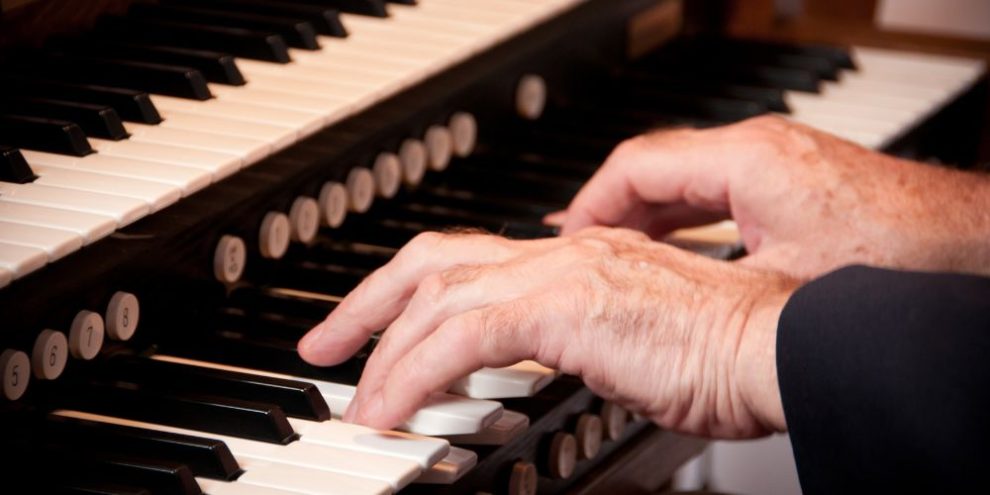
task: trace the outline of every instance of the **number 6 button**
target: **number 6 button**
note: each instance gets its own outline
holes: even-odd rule
[[[79,359],[88,360],[95,358],[102,347],[104,339],[104,320],[100,315],[94,312],[85,310],[79,312],[72,322],[69,335],[69,348],[72,356]]]
[[[32,353],[32,369],[36,378],[53,380],[59,377],[64,369],[68,358],[68,343],[65,334],[54,330],[46,329],[41,332],[35,341]]]

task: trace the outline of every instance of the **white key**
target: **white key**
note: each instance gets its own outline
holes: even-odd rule
[[[308,495],[326,495],[329,491],[335,494],[350,495],[387,495],[393,493],[391,486],[386,483],[374,480],[351,477],[334,473],[258,461],[249,461],[242,464],[247,471],[238,478],[238,482],[280,489]]]
[[[130,140],[138,142],[155,143],[223,153],[241,157],[246,165],[258,161],[271,153],[272,147],[269,143],[260,140],[200,131],[192,131],[171,128],[155,125],[148,125],[127,122],[124,127],[131,135]]]
[[[107,194],[116,194],[122,196],[139,199],[149,204],[152,211],[158,211],[178,201],[181,197],[181,190],[171,185],[148,181],[107,175],[85,171],[60,168],[32,164],[32,168],[39,177],[33,184],[53,186]]]
[[[158,109],[168,111],[173,110],[226,118],[238,121],[280,126],[294,129],[300,137],[307,136],[324,126],[325,120],[321,113],[310,111],[280,109],[248,103],[215,99],[204,101],[196,101],[152,94],[151,98]]]
[[[323,113],[327,121],[338,120],[347,114],[348,109],[352,106],[344,99],[327,97],[305,96],[271,90],[265,90],[253,87],[249,84],[245,86],[230,86],[217,84],[210,86],[212,92],[219,98],[229,101],[234,101],[293,110],[317,110]]]
[[[269,469],[286,470],[300,476],[326,481],[331,480],[358,487],[374,488],[376,494],[382,487],[386,487],[386,493],[408,485],[422,472],[416,463],[401,459],[336,449],[315,444],[308,444],[296,441],[285,445],[249,440],[211,433],[72,410],[57,410],[52,414],[97,422],[214,439],[224,442],[241,468],[246,471],[237,481],[283,489],[295,489],[290,480],[273,481],[258,484],[259,474]],[[322,494],[332,485],[324,485]]]
[[[47,253],[49,262],[57,260],[80,249],[83,244],[83,238],[79,235],[70,231],[2,221],[0,225],[0,242],[19,245],[41,249]]]
[[[167,111],[161,110],[162,115],[165,119],[160,125],[167,128],[183,129],[193,131],[215,133],[264,141],[272,145],[272,151],[283,149],[296,141],[298,136],[296,130],[288,127],[240,121],[224,118],[181,111]]]
[[[504,445],[517,438],[523,434],[528,429],[530,421],[526,415],[513,411],[505,410],[501,418],[495,423],[479,433],[467,435],[456,435],[443,437],[453,443],[468,445]]]
[[[449,394],[437,394],[399,429],[422,435],[432,436],[476,433],[496,422],[502,413],[502,406],[499,402],[466,398]],[[320,391],[331,410],[338,419],[354,397],[356,387],[347,385],[277,373],[162,355],[154,355],[153,359],[211,368],[296,380],[313,384]]]
[[[347,423],[337,420],[318,422],[295,418],[289,418],[290,423],[295,431],[301,435],[301,441],[326,445],[343,449],[359,451],[403,458],[415,462],[421,467],[425,469],[439,462],[450,450],[449,442],[445,440],[392,431],[377,431],[361,425]]]
[[[48,261],[48,255],[44,250],[37,248],[14,244],[0,242],[0,268],[10,272],[15,279],[20,278],[43,267]]]
[[[87,245],[111,234],[115,230],[116,222],[112,217],[30,205],[11,203],[0,203],[0,221],[45,227],[71,231],[81,236]]]
[[[533,361],[524,361],[512,366],[504,368],[484,368],[474,372],[454,383],[449,391],[458,394],[474,398],[485,399],[528,397],[532,396],[552,382],[556,376],[556,372]]]
[[[22,150],[24,157],[32,166],[45,165],[50,167],[98,173],[118,177],[138,179],[170,185],[181,189],[183,195],[189,195],[208,186],[212,180],[212,174],[201,169],[157,163],[147,161],[93,154],[83,158],[63,155]]]
[[[197,477],[196,480],[204,494],[212,495],[298,495],[298,492],[291,491],[243,483],[239,481],[224,481]]]
[[[422,474],[416,481],[416,483],[427,484],[452,484],[462,477],[477,464],[477,455],[472,451],[465,449],[456,447],[452,447],[450,453],[444,459]]]
[[[49,186],[35,183],[23,184],[0,183],[0,201],[5,201],[51,207],[115,217],[117,221],[117,227],[121,228],[149,214],[151,210],[151,205],[143,200],[116,195],[96,193]]]
[[[9,285],[13,279],[13,273],[6,269],[0,267],[0,288],[3,288]]]
[[[243,158],[236,155],[150,142],[142,142],[129,140],[119,141],[109,141],[91,138],[90,141],[94,149],[103,154],[120,157],[137,159],[203,169],[211,173],[214,181],[227,177],[241,168],[244,163]]]

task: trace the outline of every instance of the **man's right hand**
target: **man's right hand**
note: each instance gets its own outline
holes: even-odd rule
[[[592,225],[619,226],[638,229],[658,239],[676,229],[732,218],[738,223],[748,255],[742,262],[809,278],[846,264],[861,263],[897,268],[990,274],[990,177],[921,164],[877,153],[819,131],[775,117],[759,117],[729,126],[704,130],[683,129],[660,131],[623,142],[573,200],[564,216],[562,232],[566,235]]]

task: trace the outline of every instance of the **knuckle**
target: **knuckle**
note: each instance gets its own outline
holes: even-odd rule
[[[422,302],[433,302],[442,299],[448,292],[450,285],[447,280],[442,273],[432,273],[423,278],[418,287],[416,293],[416,298]]]

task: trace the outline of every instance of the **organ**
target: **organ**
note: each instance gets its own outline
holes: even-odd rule
[[[294,343],[363,278],[419,232],[470,226],[523,239],[555,235],[541,217],[563,207],[617,142],[646,130],[671,125],[711,126],[772,112],[837,133],[864,146],[950,161],[967,132],[945,136],[945,122],[957,123],[978,98],[985,68],[976,60],[884,50],[730,39],[702,31],[707,5],[651,0],[430,0],[383,2],[379,0],[163,0],[159,2],[36,2],[3,11],[4,70],[0,75],[0,300],[4,433],[18,455],[5,467],[6,481],[73,493],[464,493],[605,492],[656,489],[705,442],[665,432],[592,394],[578,381],[532,363],[472,373],[421,410],[398,432],[375,432],[332,419],[347,406],[370,347],[343,365],[321,370],[300,361]],[[51,469],[43,480],[29,476],[39,464]],[[695,36],[674,37],[683,27]]]

